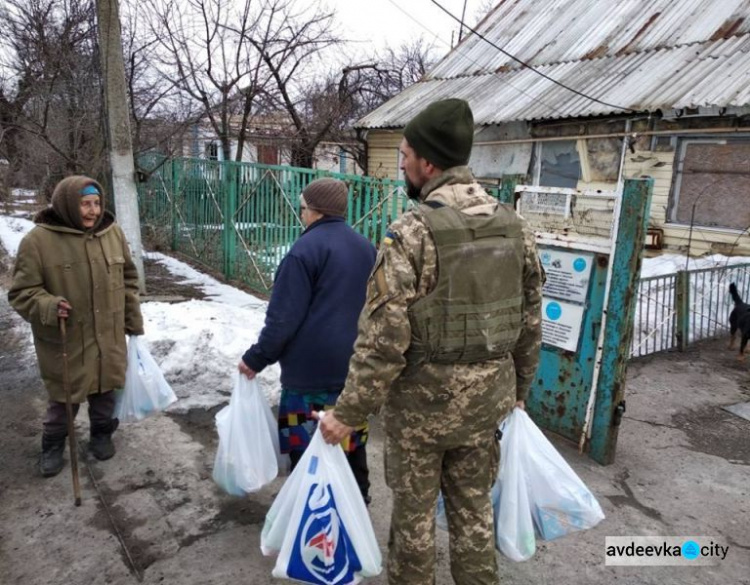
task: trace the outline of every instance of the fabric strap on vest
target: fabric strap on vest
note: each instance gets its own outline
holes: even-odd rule
[[[522,225],[512,208],[500,204],[495,214],[470,216],[446,206],[421,205],[419,209],[436,243],[438,260],[438,280],[434,290],[408,308],[413,337],[406,358],[411,365],[425,362],[444,363],[474,363],[503,357],[514,347],[521,332],[523,317],[522,275],[524,258]]]

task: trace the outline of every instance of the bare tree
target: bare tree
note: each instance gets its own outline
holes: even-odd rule
[[[14,182],[38,185],[42,183],[53,184],[64,174],[72,172],[86,172],[101,177],[103,170],[103,142],[100,129],[101,99],[94,13],[91,0],[5,0],[0,7],[0,33],[2,84],[0,88],[0,122],[3,132],[2,151],[10,163]]]
[[[327,89],[329,98],[339,104],[339,108],[336,112],[339,117],[332,126],[330,132],[330,139],[338,142],[341,146],[357,163],[363,171],[367,173],[367,158],[366,143],[360,135],[353,132],[352,128],[356,121],[421,79],[434,62],[433,47],[425,43],[421,37],[411,42],[403,44],[398,48],[387,48],[379,55],[372,57],[370,64],[347,67],[343,69],[335,98],[331,90],[331,86]]]
[[[207,121],[219,141],[224,159],[228,160],[232,153],[232,142],[237,141],[236,158],[240,160],[249,135],[250,123],[256,116],[274,120],[276,143],[288,149],[291,165],[311,168],[317,146],[323,141],[355,142],[351,126],[356,119],[420,78],[429,64],[431,47],[425,46],[421,39],[366,62],[347,63],[341,58],[344,41],[336,34],[334,14],[303,0],[238,0],[233,3],[222,0],[147,0],[150,17],[150,36],[154,43],[147,50],[153,53],[158,45],[160,70],[173,86],[199,105],[200,116]],[[357,160],[364,164],[364,150],[354,146]],[[331,62],[341,63],[337,68],[330,67]],[[151,89],[146,94],[158,93]]]
[[[250,31],[243,36],[256,50],[264,66],[269,73],[273,82],[263,94],[265,108],[276,111],[283,111],[289,118],[293,132],[290,140],[291,162],[293,166],[312,167],[314,149],[327,135],[334,121],[338,110],[335,100],[326,100],[327,115],[322,117],[317,116],[315,105],[321,103],[315,94],[320,94],[321,86],[315,82],[321,75],[321,56],[325,51],[343,42],[333,34],[333,13],[325,11],[315,5],[306,5],[300,9],[300,3],[293,0],[264,0],[260,16],[269,26],[265,27],[266,33],[262,38]],[[329,83],[323,83],[322,88],[328,88]]]
[[[235,4],[219,0],[147,0],[151,11],[151,33],[161,47],[161,72],[177,87],[201,105],[201,114],[208,120],[220,143],[224,160],[230,160],[232,138],[237,138],[236,159],[241,160],[247,135],[250,117],[257,97],[263,90],[267,78],[253,46],[242,40],[251,34],[262,42],[271,23],[262,21],[258,11],[253,10],[255,1],[243,0]]]
[[[129,99],[133,146],[137,164],[138,155],[154,150],[168,156],[177,154],[184,134],[197,115],[194,101],[185,97],[168,78],[160,74],[157,67],[159,41],[150,34],[148,15],[142,2],[135,0],[124,0],[121,5],[122,40]]]

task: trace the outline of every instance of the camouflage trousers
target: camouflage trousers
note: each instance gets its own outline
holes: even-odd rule
[[[490,496],[491,487],[497,475],[499,460],[499,446],[491,431],[474,444],[445,449],[438,446],[403,445],[391,438],[387,438],[385,461],[386,482],[393,492],[393,507],[389,539],[388,578],[389,585],[431,585],[435,583],[435,515],[438,492],[442,489],[449,529],[451,572],[456,585],[497,585],[499,581],[494,542],[493,513]]]

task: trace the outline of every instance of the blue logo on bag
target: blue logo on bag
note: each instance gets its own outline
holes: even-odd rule
[[[349,536],[341,521],[333,494],[328,484],[313,484],[310,490],[300,522],[287,568],[287,576],[310,584],[331,585],[350,583],[354,580],[354,573],[360,571],[362,567]]]

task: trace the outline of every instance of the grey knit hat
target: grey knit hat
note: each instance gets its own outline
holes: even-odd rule
[[[328,178],[321,178],[310,183],[302,192],[302,198],[307,207],[324,215],[345,217],[347,209],[348,189],[344,182],[336,179]]]

